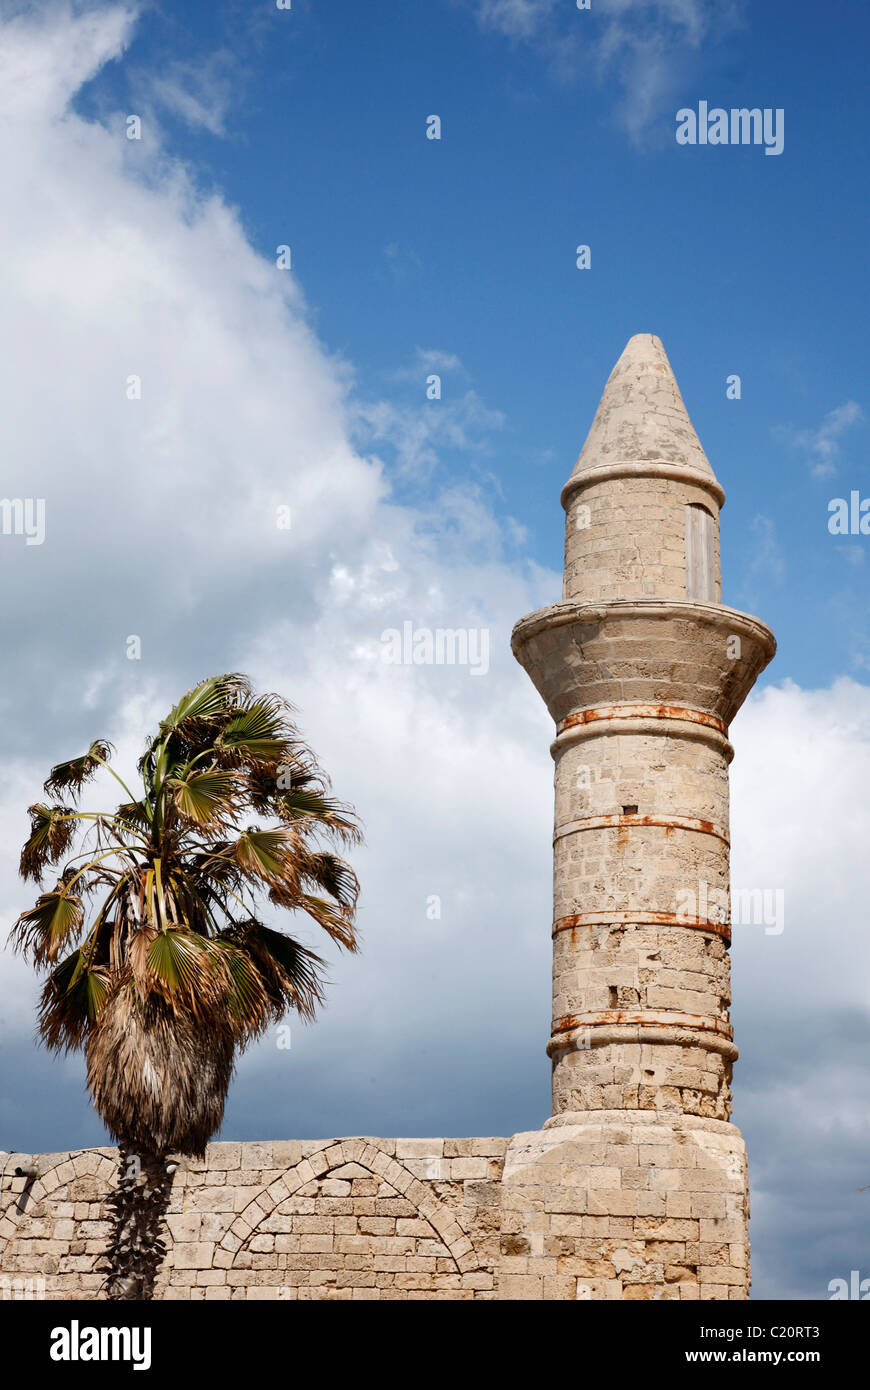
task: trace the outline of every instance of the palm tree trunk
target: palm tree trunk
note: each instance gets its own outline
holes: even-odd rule
[[[155,1280],[166,1252],[163,1239],[165,1215],[170,1198],[175,1165],[167,1163],[167,1156],[158,1152],[137,1150],[129,1142],[119,1146],[119,1170],[115,1190],[108,1199],[112,1212],[112,1234],[102,1270],[107,1276],[103,1286],[108,1300],[146,1301],[152,1299]]]

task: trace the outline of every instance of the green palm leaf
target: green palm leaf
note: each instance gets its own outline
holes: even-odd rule
[[[147,831],[150,826],[150,809],[147,801],[143,799],[138,801],[123,803],[119,805],[115,813],[114,819],[122,824],[138,829]]]
[[[234,716],[227,724],[221,733],[218,741],[221,749],[239,754],[258,762],[270,762],[278,759],[287,747],[285,723],[286,716],[284,708],[279,701],[267,700],[252,704]]]
[[[18,950],[31,951],[37,964],[56,960],[60,947],[67,938],[81,928],[84,918],[83,904],[80,898],[60,888],[39,897],[35,906],[21,914],[12,928],[12,936]]]
[[[316,1007],[322,998],[321,970],[323,965],[322,959],[285,934],[273,930],[256,921],[249,921],[231,928],[228,934],[233,943],[250,958],[258,973],[267,997],[270,1015],[278,1020],[288,1007],[292,1007],[305,1017],[313,1019]]]
[[[233,853],[236,861],[243,869],[261,876],[277,879],[283,878],[286,870],[286,862],[284,854],[288,839],[288,831],[282,828],[267,830],[248,829],[234,842]]]
[[[263,1030],[274,1014],[262,980],[251,957],[233,941],[225,938],[220,938],[214,943],[217,950],[223,954],[231,986],[232,1004],[242,1036],[251,1036]]]
[[[48,977],[42,990],[39,1009],[40,1031],[44,1041],[53,1050],[66,1050],[81,1045],[91,1025],[97,1022],[108,993],[109,978],[106,970],[88,965],[81,950],[77,949],[58,964]]]
[[[202,980],[203,968],[207,969],[205,942],[193,933],[175,930],[167,930],[156,935],[148,951],[147,960],[149,969],[171,991],[182,987],[191,993]]]
[[[232,772],[217,770],[207,770],[200,772],[188,772],[183,776],[169,779],[173,802],[181,815],[202,827],[225,819],[227,814],[232,811],[237,788],[237,779]]]
[[[160,724],[161,731],[181,728],[190,721],[216,718],[250,693],[250,686],[246,677],[238,673],[230,673],[205,680],[186,693]]]

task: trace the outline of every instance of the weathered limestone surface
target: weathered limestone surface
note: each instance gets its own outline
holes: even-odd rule
[[[651,334],[633,337],[613,370],[580,457],[561,495],[567,516],[563,599],[517,623],[511,644],[555,721],[553,1024],[547,1050],[553,1062],[553,1117],[540,1132],[513,1136],[502,1180],[503,1238],[499,1290],[505,1298],[744,1299],[749,1290],[748,1190],[743,1139],[730,1123],[732,1066],[737,1056],[730,1021],[729,725],[776,646],[766,625],[721,603],[719,511],[725,497],[693,429],[662,345]]]
[[[692,1119],[601,1111],[582,1124],[559,1125],[505,1138],[294,1141],[210,1144],[205,1161],[179,1164],[168,1219],[170,1251],[156,1289],[158,1299],[539,1299],[732,1298],[745,1296],[745,1158],[739,1134],[730,1124],[694,1129]],[[54,1155],[0,1155],[4,1175],[0,1211],[0,1298],[99,1298],[101,1275],[95,1271],[108,1234],[106,1197],[115,1180],[116,1150],[102,1148]],[[37,1166],[36,1180],[10,1176],[16,1166]]]
[[[508,1149],[502,1181],[502,1227],[499,1298],[515,1300],[581,1299],[586,1300],[745,1299],[748,1287],[748,1186],[744,1143],[734,1125],[676,1114],[601,1109],[565,1124],[551,1119],[542,1130],[514,1136]]]
[[[499,1183],[508,1141],[500,1138],[430,1139],[359,1139],[211,1144],[204,1162],[182,1161],[176,1174],[168,1218],[170,1249],[155,1292],[159,1299],[493,1299],[496,1290],[500,1229]],[[95,1271],[108,1234],[106,1196],[115,1183],[116,1150],[103,1148],[56,1155],[0,1155],[3,1177],[0,1211],[0,1297],[98,1298],[102,1276]],[[11,1176],[15,1167],[36,1166],[36,1179]]]

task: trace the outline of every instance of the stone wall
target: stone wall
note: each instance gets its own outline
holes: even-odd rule
[[[733,1124],[672,1112],[632,1112],[613,1110],[548,1121],[542,1130],[515,1135],[509,1145],[501,1183],[502,1231],[498,1297],[511,1300],[669,1301],[674,1300],[741,1301],[748,1297],[750,1279],[747,1228],[749,1197],[745,1151],[741,1135]]]
[[[716,602],[721,599],[718,508],[703,485],[670,477],[644,476],[615,478],[597,476],[586,484],[581,474],[571,487],[567,510],[563,598],[581,601],[635,597],[686,598],[686,505],[702,505],[712,518],[714,572],[717,577]]]
[[[745,1230],[748,1207],[745,1155],[740,1134],[732,1125],[664,1112],[635,1115],[601,1110],[577,1124],[550,1120],[544,1129],[502,1138],[292,1141],[210,1144],[204,1162],[183,1162],[176,1173],[168,1218],[169,1252],[157,1285],[156,1298],[168,1300],[390,1299],[395,1300],[575,1300],[744,1299],[750,1282]],[[0,1298],[92,1299],[99,1297],[102,1276],[96,1271],[108,1234],[105,1200],[115,1181],[117,1151],[102,1147],[61,1155],[0,1154],[3,1173],[0,1215]],[[34,1179],[13,1176],[16,1166],[37,1168]]]
[[[204,1162],[182,1161],[176,1174],[168,1218],[169,1252],[155,1294],[160,1299],[491,1299],[495,1296],[500,1234],[499,1185],[508,1139],[398,1139],[352,1138],[340,1140],[210,1144]],[[0,1297],[96,1298],[103,1277],[95,1271],[108,1231],[105,1197],[115,1182],[116,1150],[103,1147],[64,1154],[30,1155],[0,1153],[3,1172],[0,1212]],[[34,1165],[36,1178],[13,1177],[15,1168]]]

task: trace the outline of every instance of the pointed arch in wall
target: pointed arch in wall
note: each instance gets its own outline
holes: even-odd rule
[[[396,1159],[366,1139],[358,1138],[325,1144],[321,1150],[309,1155],[265,1189],[239,1213],[215,1249],[213,1263],[215,1267],[231,1268],[238,1253],[256,1233],[259,1227],[282,1203],[296,1195],[311,1182],[326,1178],[334,1171],[352,1163],[366,1170],[374,1178],[387,1183],[409,1202],[433,1229],[441,1243],[446,1247],[459,1273],[468,1273],[481,1268],[481,1261],[471,1241],[454,1214],[435,1194],[430,1186],[418,1179]]]

